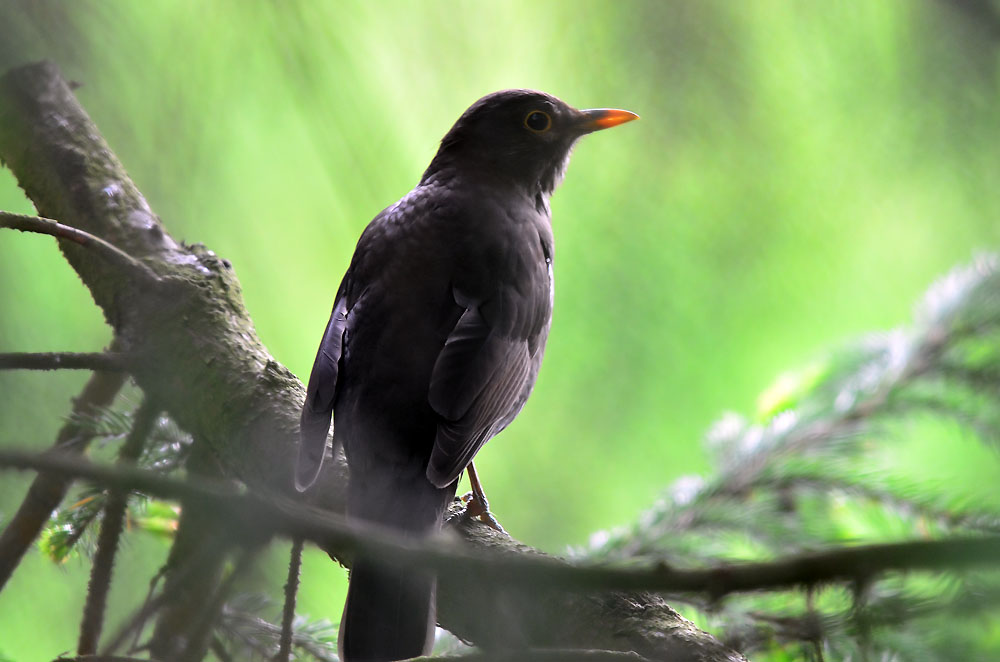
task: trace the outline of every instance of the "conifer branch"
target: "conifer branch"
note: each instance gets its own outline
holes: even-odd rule
[[[0,534],[0,591],[2,589],[47,521],[64,497],[71,483],[71,479],[63,475],[43,473],[36,476],[18,509]],[[122,373],[96,372],[89,380],[73,404],[73,415],[83,415],[111,404],[124,384],[126,376]],[[65,454],[81,453],[95,436],[73,420],[72,415],[58,433],[54,448]]]

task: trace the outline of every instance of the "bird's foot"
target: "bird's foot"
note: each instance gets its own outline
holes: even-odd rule
[[[465,509],[460,516],[463,520],[476,519],[497,531],[506,534],[506,532],[494,516],[489,509],[489,504],[484,495],[476,495],[475,492],[469,492],[460,498],[466,504]]]

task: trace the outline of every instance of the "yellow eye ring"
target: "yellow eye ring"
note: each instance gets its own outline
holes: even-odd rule
[[[533,110],[526,115],[523,123],[526,128],[535,133],[543,133],[549,130],[552,124],[552,120],[549,114],[543,111],[537,110]]]

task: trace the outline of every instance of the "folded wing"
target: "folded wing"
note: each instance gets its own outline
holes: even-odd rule
[[[470,305],[461,316],[446,342],[434,366],[429,393],[431,407],[444,419],[439,423],[434,446],[427,469],[427,479],[436,486],[443,487],[452,483],[465,468],[485,442],[512,421],[524,403],[533,373],[532,343],[528,339],[502,334],[488,324],[477,305]]]
[[[308,383],[306,399],[300,418],[300,441],[296,472],[296,488],[302,492],[314,483],[322,466],[336,396],[339,364],[343,346],[343,337],[346,324],[346,298],[342,296],[336,301],[315,359]]]

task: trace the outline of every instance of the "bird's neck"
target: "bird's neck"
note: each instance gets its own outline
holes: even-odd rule
[[[439,152],[422,176],[419,185],[439,185],[455,190],[466,188],[487,188],[503,195],[525,197],[531,201],[539,212],[549,214],[549,200],[554,189],[561,179],[561,172],[526,180],[520,173],[513,175],[500,168],[493,168],[488,164],[480,161],[470,164],[443,155]]]

